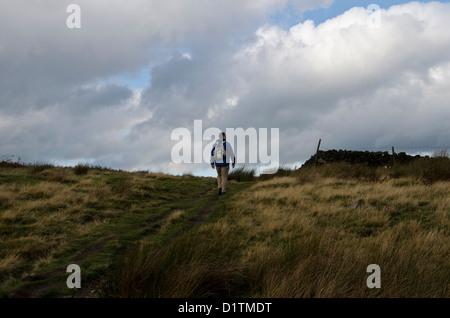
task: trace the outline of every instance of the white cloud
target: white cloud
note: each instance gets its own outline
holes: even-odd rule
[[[207,114],[208,119],[213,119],[217,120],[222,116],[225,111],[229,111],[235,108],[238,104],[239,98],[235,96],[232,97],[227,99],[226,99],[224,103],[221,105],[215,105],[209,108]]]
[[[342,15],[317,26],[310,21],[296,25],[289,30],[284,30],[277,26],[266,25],[257,31],[257,39],[239,52],[237,67],[242,82],[247,83],[247,96],[241,96],[240,112],[230,116],[230,120],[234,118],[250,118],[251,113],[265,112],[252,124],[257,125],[279,125],[281,131],[295,131],[300,138],[294,147],[304,158],[313,152],[314,145],[321,136],[326,136],[329,146],[384,146],[393,143],[436,146],[449,140],[449,131],[444,126],[449,113],[445,100],[449,97],[441,86],[450,84],[444,70],[449,61],[450,40],[448,16],[450,12],[450,5],[434,3],[427,4],[411,3],[382,11],[382,23],[380,28],[372,28],[366,22],[370,14],[363,8],[353,8]]]

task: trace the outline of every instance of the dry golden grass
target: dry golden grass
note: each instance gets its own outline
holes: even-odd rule
[[[221,199],[213,211],[214,221],[202,224],[165,247],[157,246],[157,241],[145,242],[130,255],[108,281],[112,295],[128,297],[207,297],[211,296],[256,297],[450,297],[450,189],[448,181],[429,181],[411,177],[394,178],[388,174],[374,178],[343,178],[307,170],[302,174],[276,178],[256,183],[244,192],[231,194],[229,201]],[[182,195],[185,203],[192,201],[190,189],[208,186],[207,182],[186,176],[176,177],[158,174],[114,172],[90,169],[84,175],[74,175],[69,169],[55,168],[35,172],[31,175],[14,169],[2,172],[7,181],[0,183],[0,289],[10,286],[18,277],[56,262],[73,240],[87,237],[96,233],[112,219],[126,215],[132,229],[134,218],[167,201],[169,210],[161,208],[160,214],[174,211],[161,222],[158,234],[170,233],[187,216],[184,207],[170,208]],[[381,289],[368,289],[366,267],[377,263],[381,268]],[[361,199],[363,204],[356,208],[351,205]],[[146,222],[156,215],[151,214],[140,220]]]
[[[450,297],[450,269],[450,188],[448,182],[425,183],[412,178],[383,178],[377,182],[324,177],[312,174],[308,176],[274,178],[264,182],[259,182],[245,191],[234,196],[222,218],[200,227],[165,250],[149,246],[132,255],[133,262],[124,264],[115,278],[121,283],[114,288],[115,295],[141,297],[201,297],[205,295],[257,297]],[[369,275],[366,270],[371,263],[381,267],[381,289],[369,289],[365,283]],[[126,285],[131,282],[135,283],[140,292],[131,291]],[[203,280],[209,273],[214,283],[212,287]],[[356,209],[352,204],[361,198],[364,202]],[[217,270],[218,263],[222,272]]]
[[[33,271],[53,260],[53,253],[60,252],[69,243],[75,239],[84,237],[95,232],[100,227],[105,224],[111,219],[119,216],[126,212],[120,205],[121,200],[129,198],[134,192],[134,187],[144,186],[150,190],[151,179],[130,173],[114,173],[107,171],[89,170],[87,174],[82,176],[75,176],[70,169],[54,167],[30,174],[26,169],[10,169],[1,171],[4,176],[17,179],[13,182],[0,184],[0,289],[8,285],[20,273],[25,276],[28,271]]]
[[[449,259],[450,243],[449,233],[450,208],[448,183],[439,182],[429,186],[409,179],[390,179],[380,183],[347,181],[329,178],[303,183],[293,177],[285,177],[257,184],[239,197],[229,217],[221,221],[239,228],[239,232],[245,233],[249,240],[242,253],[242,262],[250,267],[252,272],[258,277],[256,292],[250,296],[269,297],[359,297],[372,296],[395,297],[441,297],[449,295],[450,263]],[[365,284],[366,268],[369,264],[380,264],[382,271],[383,288],[379,290],[369,290]],[[360,199],[364,202],[360,208],[353,208],[352,203]]]
[[[164,221],[160,229],[160,232],[163,233],[167,231],[170,227],[172,225],[178,220],[181,218],[185,211],[181,210],[175,210],[171,212],[171,213]]]

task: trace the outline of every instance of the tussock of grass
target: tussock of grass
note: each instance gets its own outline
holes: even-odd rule
[[[36,162],[30,165],[30,171],[32,174],[36,174],[52,168],[54,167],[53,165],[47,162]]]
[[[272,169],[266,170],[268,171],[263,171],[259,178],[259,180],[265,181],[263,180],[269,180],[275,178],[285,177],[288,176],[292,176],[294,172],[294,170],[288,167],[284,166],[280,166],[276,171],[277,172],[269,171]],[[269,173],[269,172],[273,172],[274,173]]]
[[[77,164],[73,169],[74,174],[77,175],[86,175],[88,172],[90,168],[91,167],[87,164]]]
[[[252,181],[255,179],[256,169],[243,166],[239,166],[230,170],[228,178],[229,181],[236,181],[240,182],[243,181]]]
[[[111,189],[112,193],[113,193],[119,197],[125,198],[130,197],[133,195],[133,177],[127,174],[124,173],[108,180],[108,182],[111,186]]]
[[[163,232],[167,231],[168,228],[175,223],[182,217],[185,212],[186,211],[180,210],[175,210],[168,216],[163,224],[160,229],[161,232]]]
[[[23,261],[17,251],[12,251],[10,252],[9,252],[0,259],[0,279],[3,280],[6,278],[18,268],[19,268],[23,266]]]

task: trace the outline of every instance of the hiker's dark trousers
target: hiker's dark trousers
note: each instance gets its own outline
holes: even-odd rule
[[[221,189],[223,194],[224,193],[227,192],[227,185],[228,179],[229,165],[223,166],[217,166],[216,164],[217,175],[218,173],[217,179],[218,185],[218,189]]]

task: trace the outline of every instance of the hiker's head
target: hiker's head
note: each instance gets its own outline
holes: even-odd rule
[[[226,136],[225,132],[221,132],[219,135],[219,138],[225,140],[226,140]]]

